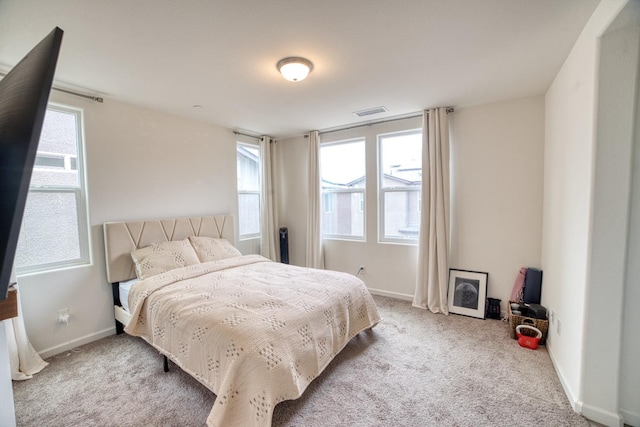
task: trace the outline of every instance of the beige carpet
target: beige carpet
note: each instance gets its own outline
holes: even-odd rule
[[[408,302],[375,296],[384,320],[377,327],[354,338],[321,375],[309,387],[300,399],[279,404],[274,413],[273,426],[583,426],[590,426],[586,420],[572,411],[560,385],[545,347],[533,351],[519,347],[516,341],[510,339],[507,325],[501,321],[476,319],[455,315],[436,315],[411,307]],[[32,380],[14,383],[17,426],[203,426],[216,396],[172,364],[169,374],[162,371],[162,357],[142,340],[120,334],[81,347],[81,352],[49,359],[50,365]]]

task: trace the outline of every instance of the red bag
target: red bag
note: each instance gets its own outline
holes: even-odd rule
[[[523,347],[535,350],[538,346],[539,341],[542,337],[542,332],[538,329],[532,326],[523,324],[516,327],[516,332],[518,340],[518,344]],[[535,337],[530,336],[521,334],[520,331],[522,329],[530,329],[536,332],[537,336]]]

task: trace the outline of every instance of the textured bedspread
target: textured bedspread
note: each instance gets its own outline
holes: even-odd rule
[[[142,280],[131,289],[129,301],[133,316],[125,331],[144,338],[215,393],[217,397],[207,421],[208,426],[270,426],[274,407],[279,402],[298,398],[313,379],[317,377],[354,335],[379,323],[380,317],[374,302],[363,282],[351,275],[336,272],[303,268],[276,263],[256,255],[250,255],[188,266]]]

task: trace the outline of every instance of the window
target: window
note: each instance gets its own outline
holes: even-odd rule
[[[16,268],[19,274],[90,263],[84,177],[82,117],[81,111],[65,107],[49,105],[46,113],[37,152],[29,189],[15,260]]]
[[[260,148],[256,145],[241,143],[237,143],[237,177],[238,199],[238,223],[240,239],[249,239],[260,238],[261,234],[260,207],[261,192],[260,169]]]
[[[422,134],[421,129],[387,134],[378,135],[379,151],[379,177],[380,241],[410,243],[417,241],[419,233],[421,191],[422,175]]]
[[[323,196],[323,211],[328,214],[333,213],[334,209],[335,198],[335,194],[328,193],[324,193]]]
[[[323,206],[322,226],[323,238],[342,238],[360,240],[364,240],[364,230],[365,218],[364,205],[365,183],[365,139],[358,139],[321,145],[320,152],[321,181]]]

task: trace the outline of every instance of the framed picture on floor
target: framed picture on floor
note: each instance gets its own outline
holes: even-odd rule
[[[448,301],[449,312],[483,319],[485,318],[485,308],[487,289],[488,273],[484,272],[470,271],[466,270],[450,269],[449,274]]]

